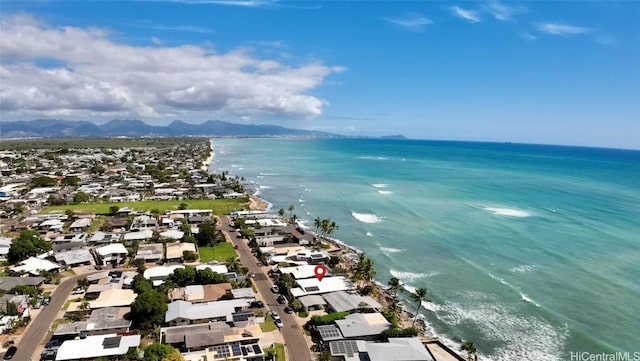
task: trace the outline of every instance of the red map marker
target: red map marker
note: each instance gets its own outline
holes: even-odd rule
[[[316,278],[320,281],[322,281],[323,277],[326,275],[327,271],[325,266],[321,264],[319,264],[315,266],[314,271]]]

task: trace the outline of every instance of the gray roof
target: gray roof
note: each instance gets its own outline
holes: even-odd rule
[[[362,296],[354,292],[338,291],[325,294],[322,296],[328,305],[337,312],[347,311],[347,312],[355,310],[359,308],[359,304],[362,302],[368,305],[368,308],[378,310],[382,308],[382,306],[370,296]]]
[[[308,308],[312,306],[322,305],[326,305],[326,303],[323,297],[319,295],[307,295],[309,296],[304,296],[297,299],[302,303],[302,305],[306,308]]]
[[[54,244],[52,246],[53,251],[55,252],[67,250],[76,249],[85,247],[85,243],[81,241],[73,241],[71,242],[70,242]]]
[[[428,351],[419,338],[416,337],[412,338],[390,338],[388,343],[367,343],[366,345],[368,354],[371,361],[386,361],[390,360],[405,361],[433,361],[433,359]]]
[[[167,311],[165,315],[165,322],[170,322],[177,319],[198,320],[212,319],[225,317],[227,322],[232,322],[232,315],[237,309],[248,305],[248,300],[244,299],[235,299],[233,300],[226,300],[195,304],[185,301],[179,300],[169,303]]]
[[[346,316],[344,320],[335,320],[336,324],[345,338],[353,338],[377,335],[390,327],[390,323],[378,323],[370,324],[367,320],[366,315],[374,315],[372,314],[366,314],[357,313]]]
[[[135,258],[137,259],[141,258],[146,260],[147,259],[154,259],[163,258],[164,250],[162,243],[154,243],[150,244],[141,244],[138,249]]]
[[[208,323],[180,326],[162,328],[161,331],[165,336],[164,343],[169,344],[189,343],[191,346],[186,347],[198,347],[198,342],[209,342],[219,340],[220,335],[222,335],[222,344],[225,335],[231,335],[235,334],[234,329],[224,322],[212,322]],[[189,338],[189,335],[206,335],[209,334],[215,334],[215,336],[198,336]]]
[[[86,331],[102,331],[112,329],[128,328],[132,323],[122,317],[131,310],[129,307],[104,307],[106,308],[95,309],[91,314],[87,321],[76,322],[68,324],[62,324],[55,330],[54,335],[71,335]]]
[[[93,258],[89,250],[85,248],[75,249],[56,253],[54,256],[56,262],[63,263],[66,265],[72,265],[90,262],[94,259]]]
[[[252,288],[241,288],[237,289],[232,289],[231,292],[233,294],[234,298],[255,298],[255,293]]]
[[[44,282],[45,278],[43,277],[0,277],[0,290],[7,291],[12,290],[15,286],[22,285],[37,286]]]

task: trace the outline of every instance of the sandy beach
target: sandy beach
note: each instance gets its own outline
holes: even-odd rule
[[[201,166],[201,170],[206,171],[208,171],[209,166],[213,160],[214,158],[214,152],[213,145],[213,141],[210,141],[210,154],[206,160],[205,160]]]

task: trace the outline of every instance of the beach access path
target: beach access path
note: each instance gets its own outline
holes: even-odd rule
[[[271,292],[272,283],[266,273],[264,268],[257,265],[257,260],[253,255],[251,250],[244,239],[238,237],[234,228],[230,226],[230,218],[227,216],[219,216],[220,228],[237,248],[240,260],[243,266],[249,269],[249,273],[255,273],[253,280],[266,305],[272,311],[278,312],[285,326],[280,329],[284,339],[287,352],[287,361],[310,361],[314,359],[305,338],[303,329],[298,324],[295,319],[293,314],[288,314],[283,311],[286,305],[282,305],[276,302],[277,294]]]

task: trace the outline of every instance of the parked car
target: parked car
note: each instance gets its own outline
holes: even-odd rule
[[[4,356],[4,360],[9,360],[13,358],[17,351],[17,347],[16,346],[12,346],[10,347],[9,347]]]
[[[277,302],[281,304],[285,304],[287,301],[286,299],[283,295],[279,295],[277,298]]]
[[[262,301],[258,300],[254,301],[252,301],[249,306],[251,308],[262,308],[264,307],[264,303]]]
[[[292,312],[293,314],[293,309],[291,307],[287,307],[284,309],[285,313],[291,314]]]
[[[274,321],[275,325],[279,328],[282,328],[284,326],[283,321],[279,318],[275,320]]]
[[[277,285],[273,285],[271,288],[271,291],[275,293],[278,293],[279,291],[279,287]]]
[[[278,313],[279,312],[273,311],[271,311],[271,316],[274,320],[274,321],[278,319],[280,319],[280,317]]]
[[[84,288],[77,288],[71,293],[76,294],[83,294],[85,292]]]

